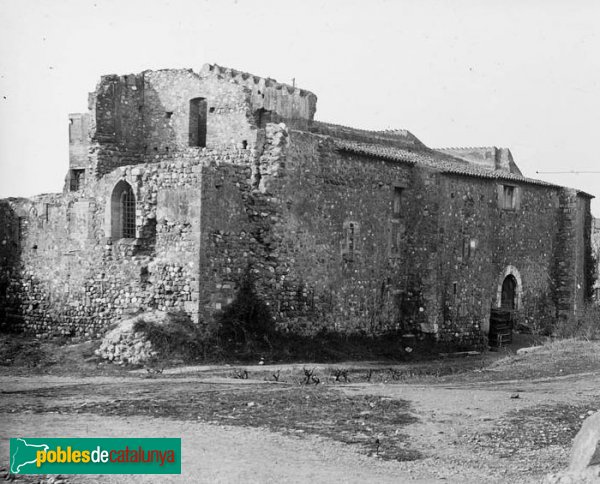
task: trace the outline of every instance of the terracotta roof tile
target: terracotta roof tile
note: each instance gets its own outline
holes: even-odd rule
[[[430,151],[415,152],[400,148],[355,142],[345,140],[335,139],[334,143],[339,150],[377,158],[390,161],[395,161],[415,165],[426,166],[438,170],[443,173],[482,178],[518,182],[560,188],[560,186],[540,180],[529,178],[506,171],[490,170],[440,152]]]

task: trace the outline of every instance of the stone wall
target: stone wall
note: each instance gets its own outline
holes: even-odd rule
[[[87,168],[88,162],[88,156],[90,129],[90,121],[89,114],[86,113],[82,114],[69,114],[69,164],[70,168]]]
[[[271,124],[259,131],[260,149],[182,150],[148,156],[133,152],[113,152],[113,158],[135,162],[112,170],[79,192],[4,202],[1,216],[7,221],[3,240],[5,307],[15,326],[42,335],[53,333],[98,335],[120,314],[137,309],[185,310],[208,328],[213,315],[233,300],[241,276],[249,267],[254,271],[259,295],[269,304],[280,329],[312,334],[322,329],[373,334],[391,330],[431,333],[441,340],[471,346],[479,344],[488,324],[491,307],[498,307],[502,280],[510,273],[519,280],[517,317],[529,320],[570,308],[583,297],[583,273],[586,219],[589,215],[589,202],[574,192],[531,184],[517,186],[518,203],[514,211],[500,208],[501,181],[444,174],[435,169],[340,151],[329,137],[288,129],[284,124]],[[122,179],[131,185],[136,197],[136,239],[112,240],[110,202],[113,188]]]
[[[597,276],[600,275],[600,219],[596,218],[590,218],[589,222],[591,226],[591,257],[595,266],[594,274]],[[600,301],[600,280],[596,276],[593,287],[593,297],[595,301]]]
[[[386,161],[338,151],[331,139],[299,131],[290,132],[270,124],[264,152],[253,169],[243,166],[209,170],[203,184],[202,258],[206,268],[200,290],[205,317],[229,303],[235,295],[236,282],[249,263],[255,269],[262,296],[269,302],[281,328],[302,333],[314,333],[323,328],[349,332],[375,333],[393,329],[431,333],[443,340],[470,346],[480,344],[482,334],[488,331],[491,308],[499,306],[503,279],[510,274],[518,280],[516,319],[529,322],[556,315],[559,308],[573,308],[573,301],[582,292],[573,285],[575,274],[583,273],[582,259],[565,249],[585,246],[583,225],[564,232],[556,229],[569,221],[561,202],[566,192],[559,188],[526,183],[514,184],[518,201],[514,210],[503,209],[500,199],[503,181],[445,174],[408,163]],[[584,197],[578,196],[579,209],[573,212],[581,220],[590,206]],[[394,214],[394,193],[400,193],[399,213]],[[347,236],[352,223],[355,239],[350,250]]]
[[[461,160],[430,149],[406,130],[372,132],[313,121],[317,97],[308,91],[230,69],[207,65],[198,73],[185,69],[152,71],[122,76],[104,76],[90,99],[90,115],[71,115],[70,169],[64,194],[0,201],[0,316],[13,327],[41,336],[53,334],[98,336],[122,314],[140,309],[183,310],[209,331],[214,314],[233,301],[243,274],[252,269],[258,294],[270,307],[279,329],[312,335],[324,329],[348,333],[378,334],[388,331],[432,334],[439,340],[470,347],[479,345],[488,328],[491,309],[500,306],[503,279],[510,275],[517,281],[515,315],[523,322],[568,315],[581,308],[589,287],[591,215],[586,194],[521,178],[508,150],[483,149],[454,150]],[[117,220],[124,217],[121,205],[130,187],[136,201],[127,232]],[[352,149],[347,140],[379,146],[381,150]]]
[[[153,163],[121,167],[104,176],[95,184],[86,187],[87,192],[40,196],[31,200],[11,199],[0,206],[1,218],[9,221],[2,232],[3,250],[2,254],[3,278],[2,306],[13,329],[28,331],[40,336],[54,334],[95,336],[101,334],[121,314],[143,308],[166,310],[184,310],[197,320],[199,299],[200,204],[203,166],[231,162],[250,166],[251,150],[204,150],[201,157],[194,150],[163,155]],[[136,239],[111,239],[111,220],[110,201],[113,188],[120,179],[130,184],[136,196]]]
[[[518,281],[517,294],[517,315],[522,318],[535,319],[541,317],[540,310],[552,304],[551,297],[553,289],[552,271],[555,259],[554,239],[548,235],[553,233],[560,217],[558,206],[558,190],[526,184],[518,184],[519,207],[513,210],[502,209],[499,200],[502,183],[488,180],[451,176],[446,176],[440,191],[440,204],[443,208],[440,214],[440,293],[444,328],[442,332],[450,337],[466,330],[487,330],[491,307],[500,307],[500,295],[503,281],[506,276],[511,275]]]

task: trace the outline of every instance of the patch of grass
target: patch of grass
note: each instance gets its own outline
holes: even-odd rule
[[[46,346],[42,346],[40,341],[30,338],[26,338],[14,335],[3,335],[0,339],[0,365],[5,366],[33,368],[44,366],[55,363],[51,355]]]
[[[558,376],[600,370],[600,342],[588,341],[576,339],[563,339],[561,340],[547,340],[541,348],[536,351],[521,355],[510,355],[491,363],[487,369],[493,372],[495,379],[522,379]]]
[[[81,343],[65,344],[64,339],[43,339],[39,340],[29,336],[18,334],[0,334],[0,373],[14,375],[46,374],[67,375],[83,375],[87,376],[96,375],[117,374],[122,371],[118,366],[99,364],[102,360],[94,355],[94,351],[99,345],[99,341],[89,341]]]
[[[178,419],[239,426],[259,427],[294,435],[313,434],[360,447],[366,453],[377,455],[381,458],[401,461],[418,459],[421,455],[410,448],[402,431],[403,427],[416,421],[406,401],[376,396],[350,396],[324,385],[303,386],[276,384],[249,385],[245,388],[227,386],[205,385],[192,386],[182,382],[161,382],[161,385],[129,385],[127,394],[123,394],[116,385],[98,385],[97,400],[80,404],[75,403],[69,395],[81,390],[76,388],[49,388],[22,395],[20,409],[36,412],[93,413],[102,415],[164,417]],[[25,395],[39,403],[27,405]],[[105,396],[111,393],[120,397],[107,400]]]
[[[501,457],[522,454],[552,446],[570,448],[573,439],[579,430],[585,418],[598,409],[598,402],[594,403],[571,405],[564,404],[552,405],[542,405],[513,411],[496,423],[493,430],[475,439],[479,441],[479,446]]]

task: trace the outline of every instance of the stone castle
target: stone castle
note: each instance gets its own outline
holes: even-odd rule
[[[504,308],[522,321],[570,316],[581,308],[591,290],[590,195],[523,176],[507,149],[493,147],[430,149],[408,131],[368,131],[314,121],[317,97],[308,91],[217,65],[206,65],[198,72],[185,69],[145,71],[140,74],[103,76],[89,99],[88,113],[70,115],[70,164],[63,193],[0,200],[0,317],[9,327],[42,336],[57,334],[99,337],[120,315],[137,310],[185,311],[200,325],[207,325],[215,313],[233,301],[242,274],[248,269],[254,273],[258,293],[269,304],[279,329],[314,335],[323,329],[347,333],[375,334],[391,330],[432,335],[436,340],[475,346],[488,331],[491,309]]]

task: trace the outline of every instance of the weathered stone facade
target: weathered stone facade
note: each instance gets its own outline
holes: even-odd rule
[[[207,329],[213,314],[233,300],[240,277],[249,266],[255,272],[259,293],[268,302],[279,328],[311,335],[322,329],[373,334],[395,329],[433,334],[438,340],[476,346],[488,329],[491,308],[508,304],[519,318],[564,317],[580,308],[589,289],[585,271],[590,249],[591,219],[588,194],[523,177],[507,149],[465,148],[430,150],[408,131],[371,132],[314,121],[317,97],[308,91],[218,66],[205,65],[198,74],[190,70],[146,71],[138,75],[104,76],[89,98],[89,113],[70,115],[70,166],[63,193],[0,201],[0,299],[2,319],[13,327],[41,336],[53,334],[98,336],[121,314],[138,309],[184,310]]]

